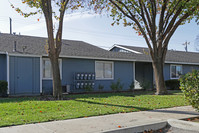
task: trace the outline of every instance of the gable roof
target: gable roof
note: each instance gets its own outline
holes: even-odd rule
[[[63,40],[62,43],[62,50],[60,54],[60,57],[76,58],[89,59],[110,60],[127,61],[131,61],[150,62],[152,61],[150,56],[149,53],[148,48],[130,46],[122,45],[115,45],[111,48],[118,47],[130,51],[129,53],[117,52],[109,51],[90,44],[82,41],[68,40]],[[0,33],[0,53],[7,53],[11,55],[23,55],[27,56],[31,55],[36,56],[47,56],[45,49],[45,46],[47,38],[28,36],[20,35],[16,35],[6,34]],[[199,55],[198,53],[190,52],[174,51],[168,50],[165,63],[193,64],[198,65],[199,65]],[[13,51],[14,45],[14,41],[16,41],[16,51]],[[25,48],[24,52],[23,48]]]
[[[199,62],[199,53],[194,52],[190,52],[178,51],[168,50],[167,53],[165,61],[165,63],[171,63],[188,64],[197,64],[198,66]],[[134,52],[132,51],[137,51],[133,53],[139,53],[134,56],[137,61],[146,61],[151,62],[152,60],[149,53],[149,49],[144,47],[139,47],[123,45],[116,45],[109,50],[111,50],[115,47],[121,48],[125,48],[125,50],[129,50],[131,54],[132,53]]]
[[[20,35],[16,35],[6,34],[0,33],[0,53],[5,52],[9,53],[10,55],[14,54],[15,55],[24,55],[29,56],[27,55],[43,56],[47,56],[45,49],[45,46],[47,38],[28,36]],[[95,59],[114,60],[129,61],[133,61],[135,60],[134,56],[130,56],[126,53],[117,53],[109,51],[103,49],[85,42],[81,41],[67,40],[63,40],[62,43],[62,49],[60,55],[60,57],[82,58]],[[14,45],[14,41],[16,41],[16,51],[13,51]],[[24,47],[26,47],[24,51],[23,50]]]

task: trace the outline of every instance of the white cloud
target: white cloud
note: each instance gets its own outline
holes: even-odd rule
[[[16,26],[19,27],[15,29],[15,32],[22,32],[22,33],[26,32],[30,32],[36,30],[44,29],[45,27],[45,21],[44,19],[40,19],[40,21],[33,24],[26,25],[24,22],[24,25]],[[67,22],[76,20],[81,19],[85,19],[94,17],[98,16],[97,14],[93,14],[86,12],[80,13],[81,12],[77,13],[67,14],[64,16],[64,22]],[[59,25],[57,25],[58,23],[54,20],[56,27]]]
[[[21,26],[15,29],[16,32],[23,32],[21,33],[26,32],[30,32],[36,30],[43,29],[45,26],[45,22],[39,22],[41,23],[37,23],[24,26]]]
[[[77,12],[79,13],[66,14],[64,18],[64,22],[71,21],[79,19],[90,18],[98,16],[98,14],[95,14],[87,12]]]

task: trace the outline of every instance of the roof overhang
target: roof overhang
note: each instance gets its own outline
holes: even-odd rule
[[[148,62],[152,63],[152,61],[150,60],[140,60],[130,59],[126,59],[110,58],[105,58],[97,57],[81,56],[69,56],[61,55],[58,57],[63,58],[68,58],[83,59],[88,59],[101,60],[114,61],[118,61],[133,62],[146,62],[150,63]],[[0,52],[0,54],[8,54],[10,56],[15,56],[30,57],[46,57],[49,55],[45,54],[41,55],[21,54],[16,54],[10,53],[10,54],[6,52]],[[165,61],[165,64],[177,64],[192,65],[199,65],[199,63],[195,63],[183,62],[179,62]]]
[[[6,52],[0,52],[0,54],[6,54]]]
[[[142,54],[142,53],[128,48],[118,45],[117,46],[116,44],[112,46],[109,50],[110,52],[113,48],[118,47],[116,48],[121,48],[130,52],[132,52],[136,54]]]

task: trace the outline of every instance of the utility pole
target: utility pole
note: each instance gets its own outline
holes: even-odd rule
[[[12,34],[12,18],[9,17],[10,23],[10,34]]]
[[[181,45],[185,45],[185,51],[188,52],[188,45],[190,45],[190,42],[187,42],[187,41]]]

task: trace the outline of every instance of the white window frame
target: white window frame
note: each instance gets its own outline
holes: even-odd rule
[[[182,65],[172,64],[170,66],[170,79],[179,79],[179,77],[177,78],[173,78],[172,75],[172,66],[177,66],[175,67],[180,66],[181,68],[181,73],[183,73],[183,69]]]
[[[95,61],[95,74],[96,80],[113,80],[114,78],[114,62],[108,61]],[[112,78],[97,78],[96,75],[96,68],[97,64],[96,66],[97,63],[111,63],[112,65]]]
[[[42,71],[41,69],[42,73],[42,79],[45,80],[52,80],[52,78],[47,78],[43,77],[43,66],[44,68],[43,63],[44,59],[46,61],[50,61],[50,59],[48,58],[42,58]],[[60,63],[59,67],[60,71],[60,77],[62,80],[62,59],[58,59]]]

